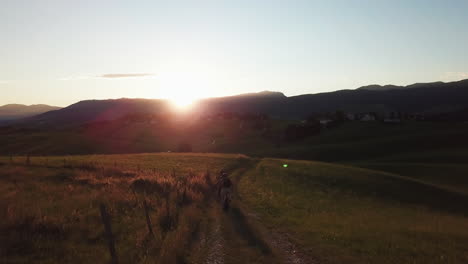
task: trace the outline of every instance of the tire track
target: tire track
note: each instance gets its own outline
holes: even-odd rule
[[[225,242],[221,229],[221,224],[218,217],[217,219],[216,217],[216,221],[212,231],[208,238],[208,243],[209,249],[207,257],[204,263],[207,264],[224,264],[225,254],[224,252]]]
[[[315,264],[319,262],[313,260],[298,248],[289,238],[287,234],[282,234],[273,230],[267,229],[261,222],[260,217],[253,213],[248,213],[239,196],[235,187],[233,196],[236,197],[239,213],[245,217],[246,221],[253,224],[254,228],[258,230],[260,235],[259,239],[265,242],[267,247],[271,248],[273,254],[276,255],[277,259],[281,259],[281,263],[292,264]],[[235,183],[236,187],[241,177],[247,172],[248,168],[244,168],[243,170],[240,170],[236,176]],[[261,160],[257,160],[249,167],[253,167]]]

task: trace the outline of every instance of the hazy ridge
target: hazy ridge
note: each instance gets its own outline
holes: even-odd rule
[[[423,84],[419,83],[407,86],[403,88],[388,89],[390,86],[382,86],[380,90],[372,86],[367,86],[352,90],[343,90],[325,93],[309,94],[288,97],[279,92],[272,92],[266,91],[258,93],[252,93],[233,96],[203,99],[193,106],[189,113],[196,115],[203,115],[224,112],[263,113],[275,118],[300,120],[313,113],[333,112],[339,110],[352,113],[365,112],[386,112],[437,113],[460,111],[468,107],[468,79],[456,82],[444,83],[440,82]],[[76,124],[117,119],[129,114],[142,113],[155,114],[168,113],[174,110],[168,101],[159,99],[114,99],[110,100],[88,100],[79,102],[59,110],[40,114],[21,121],[36,124]]]

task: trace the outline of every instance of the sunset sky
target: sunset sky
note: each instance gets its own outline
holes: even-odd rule
[[[169,98],[182,97],[189,101],[194,98],[229,95],[267,90],[283,91],[287,96],[354,88],[370,84],[388,84],[407,85],[415,82],[452,81],[468,78],[468,0],[416,0],[382,1],[378,0],[268,1],[201,1],[182,1],[54,0],[0,0],[0,105],[11,103],[35,104],[39,103],[64,106],[86,99],[126,98]]]

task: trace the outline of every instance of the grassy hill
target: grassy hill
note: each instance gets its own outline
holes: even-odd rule
[[[447,159],[455,159],[468,161],[467,151],[468,141],[465,136],[468,132],[468,123],[407,122],[400,125],[391,125],[378,122],[349,122],[335,128],[324,130],[319,135],[295,142],[286,142],[279,147],[272,145],[267,148],[259,148],[246,153],[251,155],[277,157],[297,159],[304,159],[339,162],[364,161],[375,159],[383,159],[400,155],[412,155],[421,159],[429,158],[423,153],[430,152],[430,156],[445,155]]]
[[[460,192],[468,193],[468,176],[467,178],[468,166],[464,163],[457,164],[451,163],[424,163],[402,162],[361,162],[353,164],[353,165],[361,167],[393,173],[406,176],[417,180],[421,180],[427,182],[441,186],[445,188]]]
[[[296,124],[300,122],[272,119],[257,127],[257,122],[247,122],[235,119],[226,120],[222,119],[208,120],[194,118],[186,120],[173,120],[156,123],[143,122],[129,123],[122,121],[92,123],[82,126],[60,129],[49,129],[10,127],[0,128],[0,153],[6,155],[13,154],[50,155],[136,153],[178,151],[181,143],[186,142],[190,144],[194,152],[240,153],[258,157],[273,157],[341,162],[350,162],[389,159],[403,155],[403,159],[418,159],[423,162],[429,158],[450,160],[468,161],[468,153],[464,150],[468,149],[468,123],[405,122],[397,125],[384,124],[379,122],[348,122],[336,127],[322,130],[319,134],[302,140],[290,141],[284,140],[284,131],[289,124]]]

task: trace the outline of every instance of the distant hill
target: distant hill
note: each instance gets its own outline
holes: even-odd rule
[[[236,112],[253,113],[276,114],[275,109],[279,107],[287,107],[288,98],[282,92],[278,92],[262,91],[264,92],[244,94],[233,96],[205,99],[200,101],[196,109],[194,109],[196,113],[205,114],[224,112]]]
[[[270,92],[263,92],[250,97],[244,95],[202,100],[201,108],[202,112],[251,112],[264,113],[276,118],[287,119],[303,119],[313,113],[320,113],[333,112],[340,110],[351,113],[368,112],[376,112],[385,113],[394,111],[426,113],[438,113],[459,111],[468,107],[468,80],[447,83],[439,82],[425,84],[421,83],[410,85],[400,89],[385,89],[381,90],[367,89],[343,90],[331,92],[287,97],[280,93]],[[388,88],[399,86],[384,86]]]
[[[466,148],[468,141],[464,136],[468,130],[463,121],[468,121],[468,80],[457,82],[403,89],[376,91],[360,89],[288,97],[279,92],[264,92],[225,97],[203,99],[186,114],[175,116],[170,103],[165,100],[139,99],[91,100],[76,103],[65,108],[10,122],[8,126],[0,125],[0,154],[22,154],[27,153],[38,155],[107,153],[141,153],[179,150],[182,143],[190,143],[194,152],[221,152],[242,153],[254,156],[266,156],[333,161],[351,159],[371,159],[380,154],[385,155],[448,148]],[[427,120],[445,122],[403,122],[397,126],[374,122],[348,122],[336,129],[326,129],[317,136],[295,142],[286,139],[288,127],[301,125],[299,121],[312,114],[333,112],[338,110],[353,113],[372,111],[399,111],[411,113],[427,112]],[[267,119],[262,115],[253,115],[245,113],[267,114],[271,119]],[[376,146],[378,137],[382,137],[381,142]],[[245,114],[232,115],[236,112]]]
[[[49,112],[41,114],[28,118],[22,120],[22,122],[50,125],[66,125],[81,124],[89,122],[99,122],[103,121],[114,120],[129,114],[140,113],[158,113],[166,111],[169,109],[167,100],[141,99],[113,99],[111,100],[91,100],[81,101],[59,110]]]
[[[233,96],[203,99],[193,107],[191,113],[195,115],[204,115],[224,112],[253,113],[259,113],[266,114],[274,118],[301,120],[314,113],[334,112],[340,110],[351,113],[366,112],[390,112],[397,111],[415,113],[442,113],[459,111],[468,107],[468,80],[446,83],[440,82],[424,84],[420,83],[398,88],[398,86],[385,86],[381,89],[371,86],[362,87],[354,90],[344,90],[326,93],[310,94],[288,97],[281,93],[266,91],[258,93],[252,93]],[[114,100],[94,100],[82,101],[62,109],[45,113],[21,120],[26,123],[52,125],[69,125],[112,120],[131,114],[139,114],[143,113],[152,114],[170,113],[172,110],[169,102],[165,100],[145,99],[116,99]]]
[[[387,90],[406,89],[419,88],[424,87],[422,88],[432,87],[436,87],[444,84],[444,82],[435,82],[431,83],[417,83],[410,85],[405,86],[389,85],[383,85],[385,86],[375,84],[371,85],[363,86],[359,88],[358,89],[358,90],[362,90],[381,91]]]
[[[458,82],[443,83],[443,82],[424,84],[415,84],[408,86],[404,89],[382,89],[384,90],[367,89],[345,90],[319,94],[303,95],[288,98],[289,111],[282,113],[290,118],[299,117],[311,112],[327,112],[337,110],[341,110],[349,112],[387,112],[394,111],[431,113],[456,111],[468,107],[468,80],[456,81]]]
[[[99,122],[113,120],[132,114],[170,114],[174,111],[169,101],[158,99],[125,99],[95,100],[88,100],[79,102],[59,110],[45,113],[21,120],[21,123],[26,123],[40,125],[77,125],[92,122]],[[197,114],[201,115],[205,114],[223,112],[245,112],[262,113],[272,111],[278,103],[281,103],[288,98],[283,94],[279,92],[273,92],[266,91],[258,93],[250,93],[233,96],[205,99],[200,101],[193,109],[193,114]]]
[[[32,105],[12,104],[8,104],[0,107],[0,120],[10,120],[22,118],[35,115],[44,113],[46,112],[60,109],[60,107],[51,106],[42,104]]]

